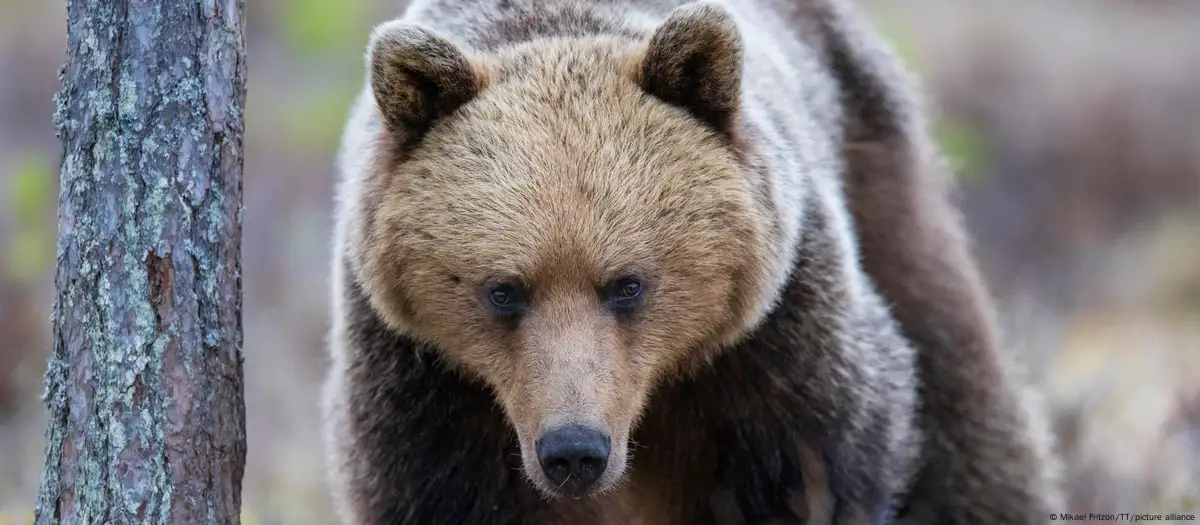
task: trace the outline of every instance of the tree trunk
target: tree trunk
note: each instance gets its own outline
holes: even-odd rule
[[[48,365],[44,398],[50,412],[44,472],[37,500],[36,523],[123,524],[141,523],[238,524],[246,446],[242,374],[242,331],[240,265],[243,111],[245,97],[244,0],[67,0],[68,46],[55,118],[63,145],[52,356]]]

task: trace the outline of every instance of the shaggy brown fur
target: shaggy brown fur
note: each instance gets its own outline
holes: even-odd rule
[[[926,186],[934,165],[901,80],[853,27],[851,17],[817,1],[801,10],[752,4],[621,3],[605,6],[566,1],[465,5],[445,0],[416,3],[402,21],[382,25],[371,38],[369,86],[348,125],[341,155],[332,362],[325,407],[333,489],[345,523],[889,523],[894,503],[949,524],[977,518],[1013,524],[1041,509],[1037,445],[1027,440],[1029,423],[998,360],[988,309],[941,189]],[[591,498],[561,499],[532,452],[542,431],[578,423],[611,435],[612,457]],[[920,420],[933,441],[927,460],[916,462],[917,364],[925,375]],[[632,277],[644,290],[635,308],[617,311],[610,301],[612,286]],[[489,292],[501,284],[521,293],[521,309],[501,316],[487,304]],[[764,14],[773,10],[803,21],[788,29]],[[974,370],[983,380],[974,383],[960,374]],[[921,349],[917,359],[901,330]],[[777,96],[783,86],[801,95]]]
[[[1056,461],[1051,452],[1051,438],[1036,400],[1016,374],[1015,364],[1000,348],[992,305],[971,257],[959,217],[949,201],[950,174],[933,149],[909,80],[880,42],[837,2],[814,3],[799,15],[817,25],[826,61],[840,84],[846,110],[844,154],[847,161],[846,192],[859,237],[863,266],[888,301],[904,335],[917,346],[921,389],[921,425],[925,438],[923,469],[913,489],[914,523],[1043,523],[1060,505]]]

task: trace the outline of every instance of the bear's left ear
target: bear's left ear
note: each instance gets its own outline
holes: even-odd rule
[[[741,101],[742,45],[739,33],[732,16],[721,6],[707,2],[694,2],[675,8],[657,29],[651,38],[641,66],[641,87],[650,94],[666,102],[686,109],[696,117],[724,133],[728,133]]]
[[[436,122],[476,96],[482,88],[482,78],[474,64],[456,45],[430,30],[416,25],[394,21],[380,25],[372,32],[367,60],[370,71],[370,84],[379,109],[389,130],[401,136],[404,143],[420,139]]]

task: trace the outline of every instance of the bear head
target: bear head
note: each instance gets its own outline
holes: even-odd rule
[[[377,126],[369,166],[360,183],[359,224],[351,233],[350,263],[375,308],[388,325],[434,347],[445,362],[489,385],[516,433],[527,477],[548,496],[578,496],[613,489],[626,471],[629,435],[655,386],[708,359],[759,322],[768,292],[768,217],[760,204],[738,133],[742,67],[741,42],[732,17],[720,7],[701,3],[678,7],[641,43],[606,37],[536,40],[485,54],[472,51],[420,25],[387,22],[373,32],[367,60]]]

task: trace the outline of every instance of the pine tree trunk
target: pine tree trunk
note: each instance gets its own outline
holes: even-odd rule
[[[242,334],[240,264],[243,110],[245,97],[244,0],[67,0],[68,46],[55,118],[63,145],[52,356],[47,368],[45,398],[50,414],[44,472],[37,500],[36,523],[121,524],[146,523],[193,524],[238,524],[246,447],[242,373]]]

